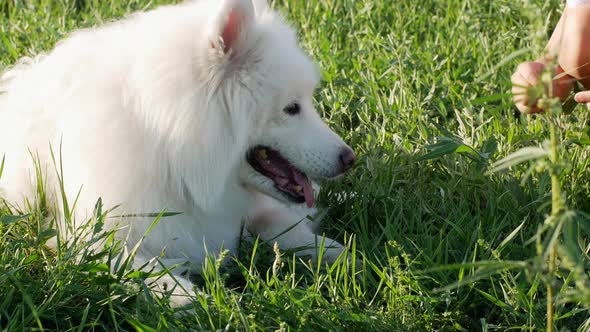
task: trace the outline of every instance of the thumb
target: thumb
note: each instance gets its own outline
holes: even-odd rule
[[[555,96],[560,98],[562,100],[566,99],[569,94],[573,88],[573,86],[575,79],[571,76],[564,72],[563,68],[561,66],[557,66],[555,74],[553,81],[553,89]]]
[[[576,102],[581,103],[590,103],[590,90],[586,91],[583,91],[576,94],[574,99],[575,99]]]

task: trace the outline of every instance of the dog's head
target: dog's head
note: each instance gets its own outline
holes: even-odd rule
[[[268,7],[265,0],[216,0],[216,14],[209,20],[207,44],[200,45],[200,49],[205,51],[199,59],[206,58],[200,66],[207,66],[207,73],[209,111],[220,112],[229,130],[221,131],[226,137],[218,137],[220,144],[224,146],[214,158],[225,158],[216,162],[220,169],[226,169],[226,182],[221,187],[237,183],[242,186],[263,192],[287,203],[306,203],[310,207],[315,202],[311,182],[338,176],[351,167],[356,158],[352,149],[345,144],[340,137],[330,130],[315,111],[312,100],[314,90],[319,80],[319,74],[315,65],[299,47],[295,33],[282,19]],[[219,121],[219,113],[209,120]]]

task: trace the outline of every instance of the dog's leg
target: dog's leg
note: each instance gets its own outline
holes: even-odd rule
[[[163,297],[169,296],[170,302],[174,307],[186,306],[195,301],[195,292],[198,292],[195,285],[184,275],[175,270],[171,272],[167,272],[163,275],[146,279],[146,283],[151,290],[156,294]],[[169,264],[167,260],[159,261],[165,266],[171,266],[174,264]]]
[[[255,235],[258,235],[263,241],[278,242],[279,247],[283,250],[288,249],[297,249],[296,254],[301,256],[310,255],[314,260],[318,260],[322,242],[324,240],[323,255],[324,261],[332,263],[340,256],[345,249],[344,246],[335,240],[315,234],[312,220],[308,217],[317,214],[317,210],[313,209],[292,209],[276,204],[270,204],[266,203],[259,207],[251,217],[246,221],[246,229]]]
[[[145,279],[145,284],[156,295],[160,297],[169,297],[172,307],[179,307],[191,304],[195,299],[195,292],[198,292],[195,285],[188,279],[188,274],[191,270],[186,263],[186,259],[179,259],[155,257],[150,259],[138,253],[133,259],[132,265],[133,269],[150,273],[154,275]],[[127,251],[121,253],[123,261],[128,257]],[[173,271],[167,269],[174,267]]]
[[[130,268],[135,271],[140,271],[152,274],[144,280],[146,286],[157,296],[163,298],[168,297],[173,307],[181,307],[189,305],[196,300],[195,296],[195,292],[200,292],[189,278],[189,274],[195,270],[189,266],[186,258],[172,258],[154,257],[139,250],[132,259]],[[126,262],[130,254],[126,247],[123,251],[119,253],[120,257],[116,257],[111,260],[110,266],[112,272],[116,274],[119,269],[129,269],[120,262]],[[117,261],[120,265],[116,267]]]

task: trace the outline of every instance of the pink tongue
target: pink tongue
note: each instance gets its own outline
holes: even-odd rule
[[[303,188],[304,196],[307,207],[310,208],[314,206],[314,199],[313,190],[311,186],[311,184],[308,178],[302,173],[295,170],[293,170],[293,174],[295,182]]]

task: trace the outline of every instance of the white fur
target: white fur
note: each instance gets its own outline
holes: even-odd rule
[[[261,0],[200,0],[140,13],[104,26],[75,32],[45,56],[23,60],[3,75],[0,84],[0,154],[6,155],[6,166],[0,184],[0,191],[7,201],[14,203],[33,197],[35,182],[31,152],[38,154],[47,178],[47,187],[50,199],[57,200],[58,184],[49,149],[50,144],[63,168],[66,195],[72,203],[82,187],[75,215],[77,226],[87,221],[99,196],[107,207],[121,204],[116,214],[174,211],[183,213],[161,221],[142,243],[141,254],[146,260],[164,251],[164,259],[185,260],[197,271],[203,261],[206,247],[211,253],[223,247],[231,250],[235,247],[242,220],[248,220],[247,227],[268,239],[274,238],[313,210],[292,211],[285,200],[268,179],[255,172],[245,160],[247,149],[259,144],[272,146],[314,180],[339,175],[339,152],[347,146],[319,118],[312,105],[312,95],[319,76],[314,65],[297,45],[295,32]],[[278,238],[281,248],[313,245],[316,240],[310,226],[304,222]],[[129,247],[138,241],[152,222],[149,218],[130,218],[121,222],[129,226]],[[232,15],[239,18],[236,39],[222,39]],[[301,105],[301,115],[289,116],[282,109],[296,99]]]

